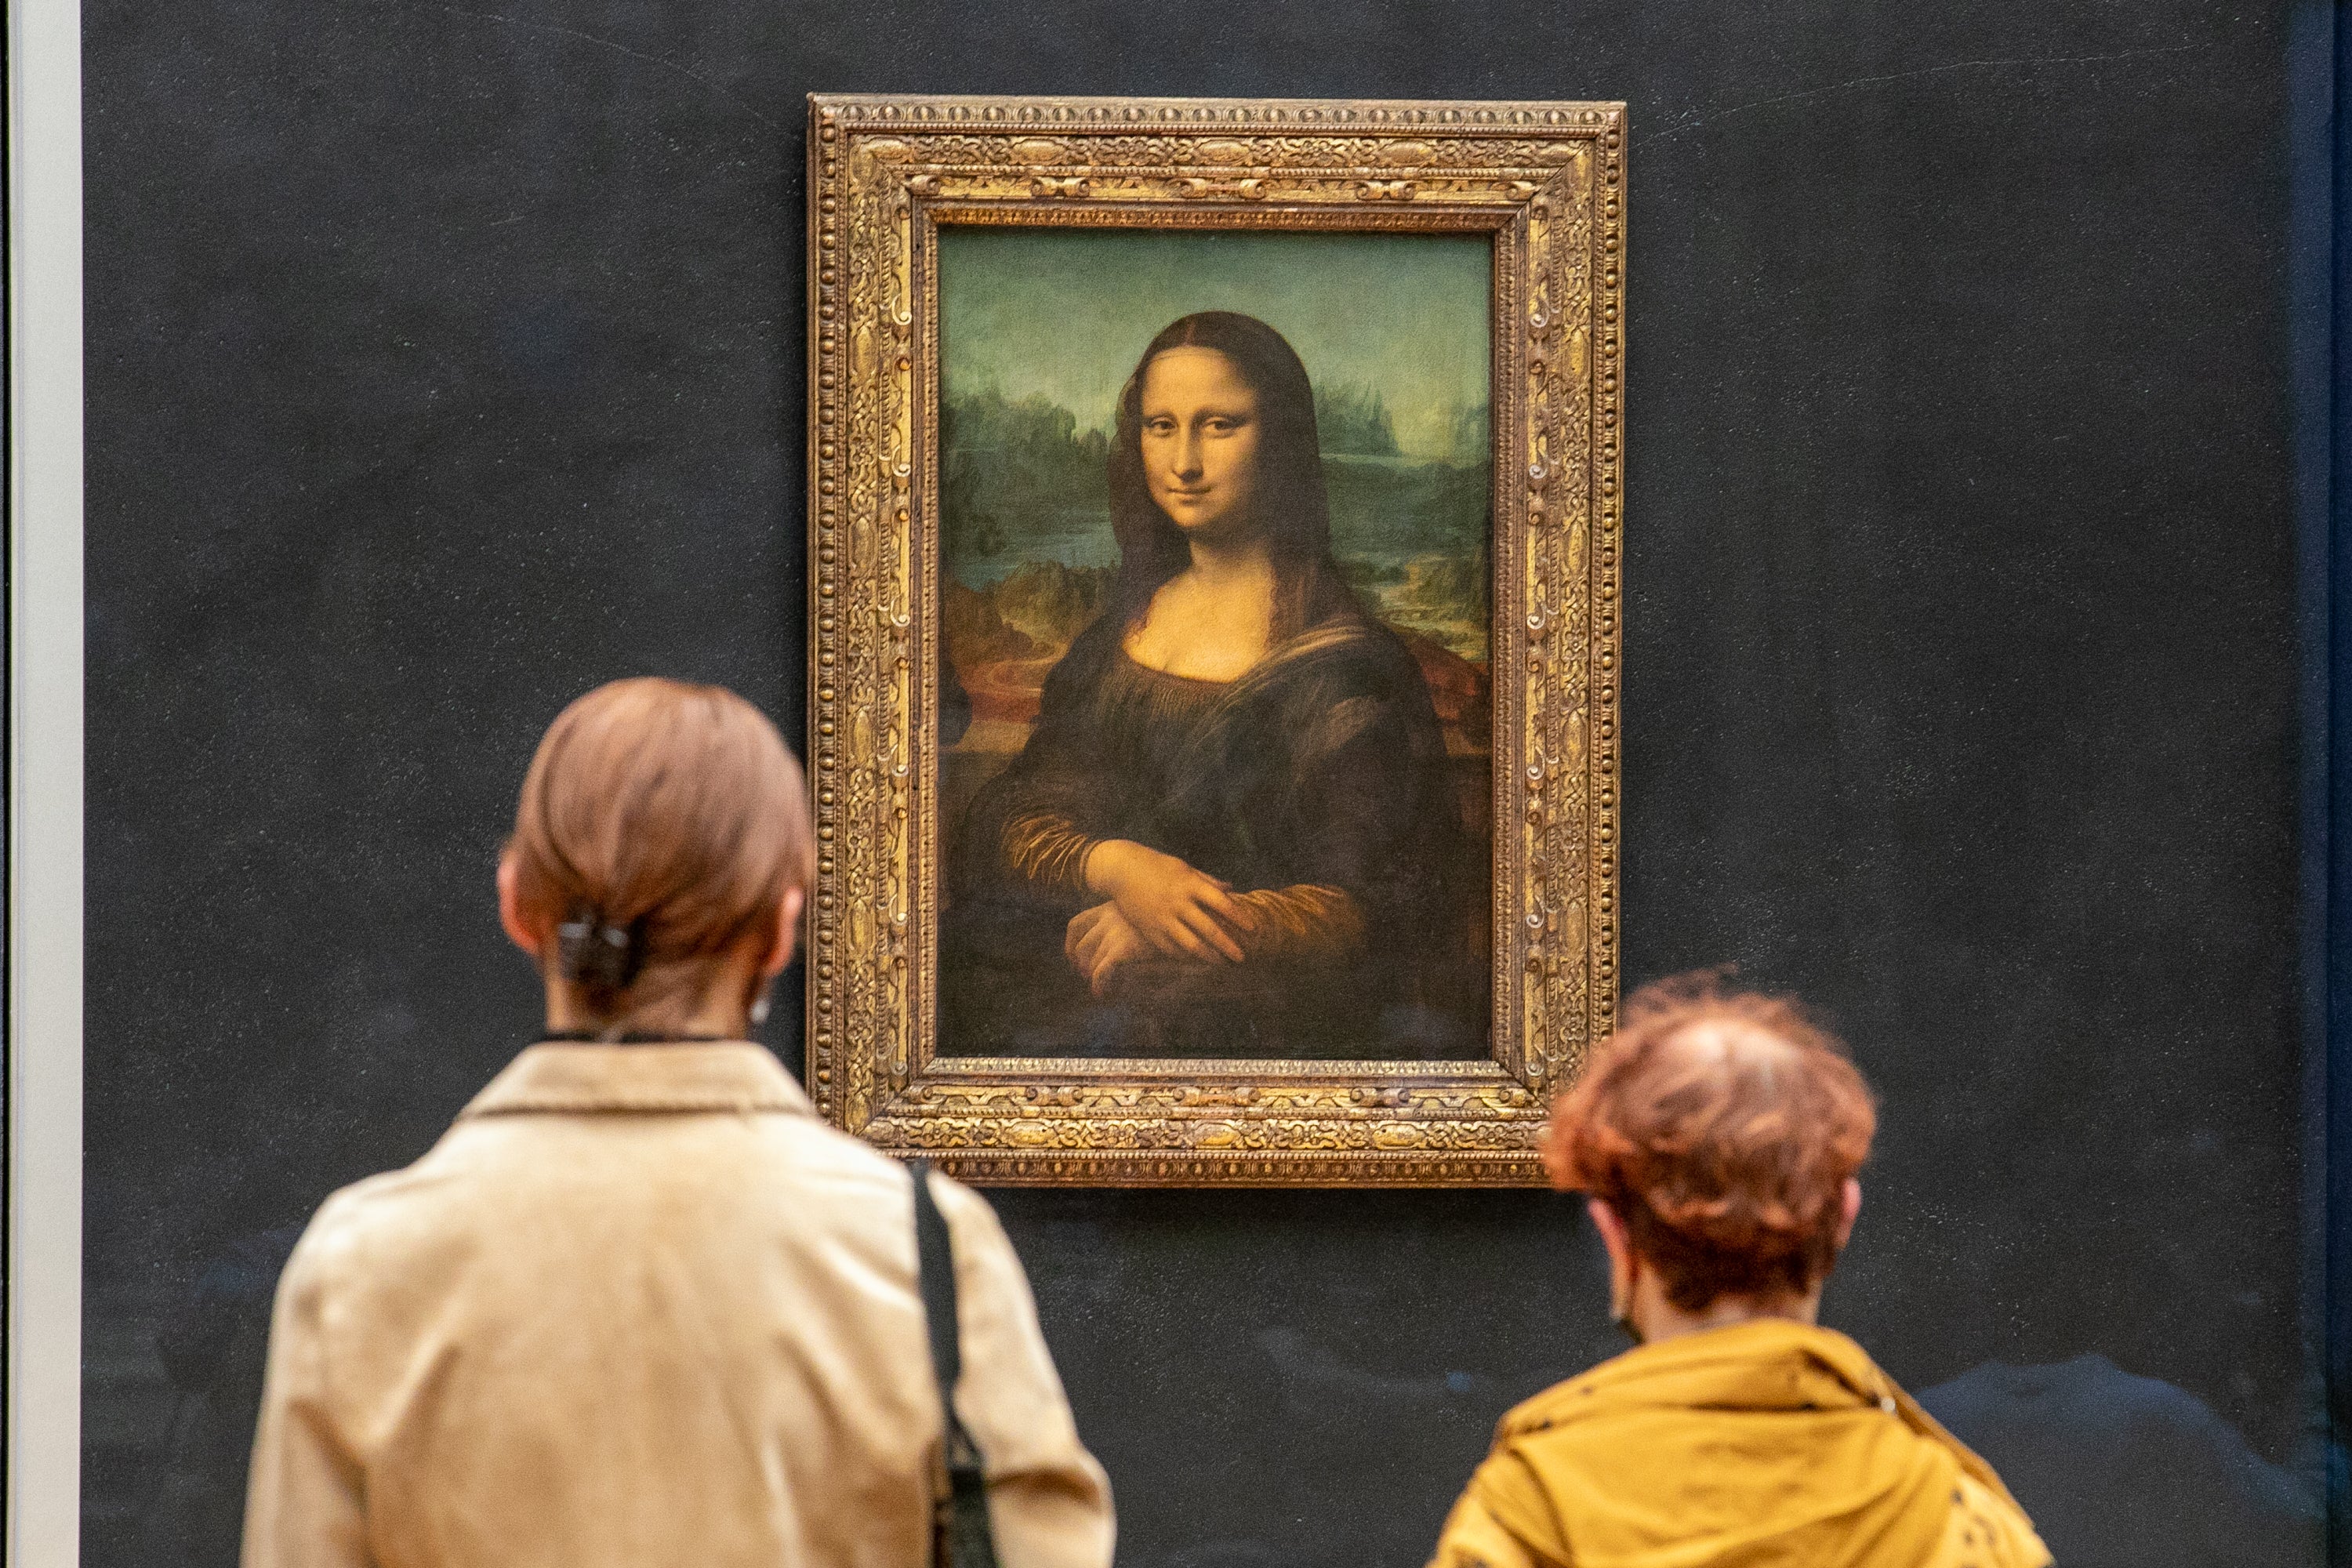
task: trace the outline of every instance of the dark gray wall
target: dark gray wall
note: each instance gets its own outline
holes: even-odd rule
[[[145,1339],[222,1243],[304,1216],[336,1184],[413,1158],[533,1027],[533,982],[496,930],[489,869],[530,744],[564,700],[604,679],[645,670],[726,682],[802,724],[802,94],[812,89],[1623,98],[1632,101],[1624,960],[1632,980],[1727,960],[1828,1010],[1885,1098],[1867,1209],[1829,1311],[1915,1387],[1985,1361],[2053,1362],[2089,1349],[2200,1396],[2276,1459],[2298,1433],[2294,654],[2285,400],[2284,19],[2279,8],[2165,0],[1916,5],[1610,4],[783,5],[740,0],[321,5],[304,0],[90,0],[88,5],[89,1561],[125,1550],[163,1416]],[[1522,1194],[1001,1194],[1080,1417],[1118,1485],[1128,1565],[1414,1563],[1506,1405],[1611,1351],[1589,1235],[1560,1200]]]

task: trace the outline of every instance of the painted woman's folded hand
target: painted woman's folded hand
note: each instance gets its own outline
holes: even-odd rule
[[[1065,954],[1097,999],[1108,997],[1121,969],[1157,955],[1119,912],[1116,903],[1106,902],[1090,907],[1071,919],[1066,929]]]
[[[1110,899],[1135,935],[1160,953],[1208,962],[1241,962],[1246,955],[1235,934],[1252,930],[1255,917],[1234,898],[1228,883],[1201,872],[1182,859],[1121,838],[1097,843],[1087,855],[1083,872],[1087,888]]]

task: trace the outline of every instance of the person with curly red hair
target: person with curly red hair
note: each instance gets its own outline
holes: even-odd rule
[[[1860,1172],[1876,1131],[1873,1095],[1838,1041],[1790,1000],[1722,990],[1710,973],[1662,982],[1627,999],[1622,1024],[1555,1105],[1544,1155],[1556,1187],[1582,1193],[1610,1260],[1612,1313],[1637,1347],[1519,1405],[1501,1421],[1493,1447],[1447,1520],[1431,1568],[2042,1568],[2052,1558],[1993,1470],[1929,1417],[1851,1339],[1817,1324],[1822,1291],[1861,1210]]]

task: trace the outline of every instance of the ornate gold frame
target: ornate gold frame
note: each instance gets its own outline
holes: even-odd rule
[[[1503,1185],[1540,1180],[1534,1147],[1548,1097],[1611,1026],[1615,1003],[1625,110],[1618,103],[1444,103],[815,96],[809,139],[810,717],[819,847],[808,964],[807,1086],[827,1118],[896,1154],[929,1154],[961,1178],[997,1184]],[[931,715],[937,590],[937,226],[941,223],[1482,232],[1495,243],[1494,1059],[1473,1062],[1129,1061],[934,1057],[937,750]]]

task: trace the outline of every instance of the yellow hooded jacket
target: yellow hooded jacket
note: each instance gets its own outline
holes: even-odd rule
[[[1934,1421],[1843,1334],[1787,1320],[1760,1320],[1639,1347],[1525,1402],[1502,1420],[1493,1447],[1447,1521],[1431,1568],[2044,1568],[2052,1558],[1993,1470]]]

